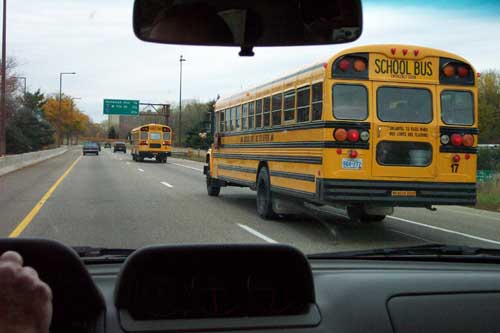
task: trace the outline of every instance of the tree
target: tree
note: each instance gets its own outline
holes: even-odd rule
[[[118,136],[114,127],[113,125],[112,128],[111,126],[108,132],[108,138],[110,139],[114,139],[118,138]]]
[[[42,107],[43,116],[55,127],[59,145],[63,142],[63,138],[66,137],[69,145],[71,139],[74,135],[78,135],[84,132],[88,125],[90,119],[78,109],[71,98],[71,97],[63,95],[61,102],[61,108],[59,112],[59,99],[54,96],[48,97]]]
[[[36,114],[41,116],[44,114],[43,113],[42,109],[45,104],[47,101],[45,98],[44,94],[40,92],[40,89],[39,89],[33,93],[29,92],[26,93],[22,98],[22,104],[27,108],[34,111]]]
[[[479,139],[480,143],[500,143],[500,72],[496,70],[488,70],[490,71],[483,72],[478,80],[478,94],[479,104],[478,108],[479,114],[479,124],[480,132]]]
[[[22,153],[39,150],[53,143],[54,128],[48,122],[40,118],[35,111],[26,107],[22,107],[21,109],[16,111],[8,120],[6,129],[7,143],[7,153]]]

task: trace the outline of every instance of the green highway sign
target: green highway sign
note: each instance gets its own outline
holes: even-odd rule
[[[113,115],[139,115],[139,100],[128,100],[108,99],[104,99],[103,106],[103,110],[104,114]]]

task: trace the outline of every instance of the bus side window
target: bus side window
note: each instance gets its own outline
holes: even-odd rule
[[[270,125],[270,115],[271,101],[270,97],[267,97],[263,99],[263,127],[269,127]]]
[[[307,87],[299,88],[297,91],[297,121],[300,122],[304,122],[309,121],[310,101],[310,88],[308,85]]]
[[[322,119],[322,111],[323,105],[322,101],[323,97],[323,86],[322,82],[320,82],[312,85],[312,119],[313,121]]]
[[[141,132],[141,140],[147,140],[148,138],[148,132],[142,131]]]
[[[272,127],[281,125],[282,117],[282,105],[283,95],[284,94],[280,93],[272,96]]]
[[[244,130],[248,128],[247,124],[247,120],[248,104],[242,104],[242,129]]]
[[[290,90],[292,91],[285,92],[284,99],[284,121],[290,121],[295,119],[295,90]]]
[[[249,129],[253,129],[255,120],[254,118],[255,114],[255,104],[253,100],[252,102],[248,103],[248,127]]]
[[[233,109],[235,109],[235,130],[240,130],[241,128],[241,119],[240,121],[241,115],[241,106],[237,106]]]
[[[262,126],[262,99],[256,101],[256,113],[255,128],[261,128]]]
[[[223,110],[219,112],[220,116],[219,114],[219,132],[224,132],[224,110]]]
[[[236,119],[236,108],[234,107],[233,106],[230,110],[231,117],[230,120],[230,125],[231,131],[234,131],[236,127],[235,125]]]

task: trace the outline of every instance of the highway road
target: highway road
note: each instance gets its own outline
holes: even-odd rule
[[[169,158],[167,165],[153,162],[135,163],[128,154],[114,153],[104,148],[99,156],[81,156],[81,148],[75,147],[63,155],[24,169],[0,177],[0,237],[43,237],[57,240],[72,246],[92,246],[116,248],[135,248],[150,244],[207,243],[245,243],[274,242],[290,244],[308,253],[416,245],[433,242],[489,247],[500,247],[500,214],[471,208],[450,206],[438,207],[437,211],[405,208],[398,209],[382,223],[366,225],[349,223],[347,219],[328,210],[306,207],[303,215],[288,219],[266,221],[259,218],[255,208],[255,191],[238,188],[223,188],[219,197],[208,197],[200,162]]]

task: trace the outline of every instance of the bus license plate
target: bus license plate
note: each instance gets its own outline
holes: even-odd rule
[[[342,169],[355,169],[357,170],[362,168],[362,159],[355,159],[347,158],[343,158],[342,161]]]
[[[415,197],[416,195],[416,191],[392,191],[391,194],[392,196],[409,197]]]

